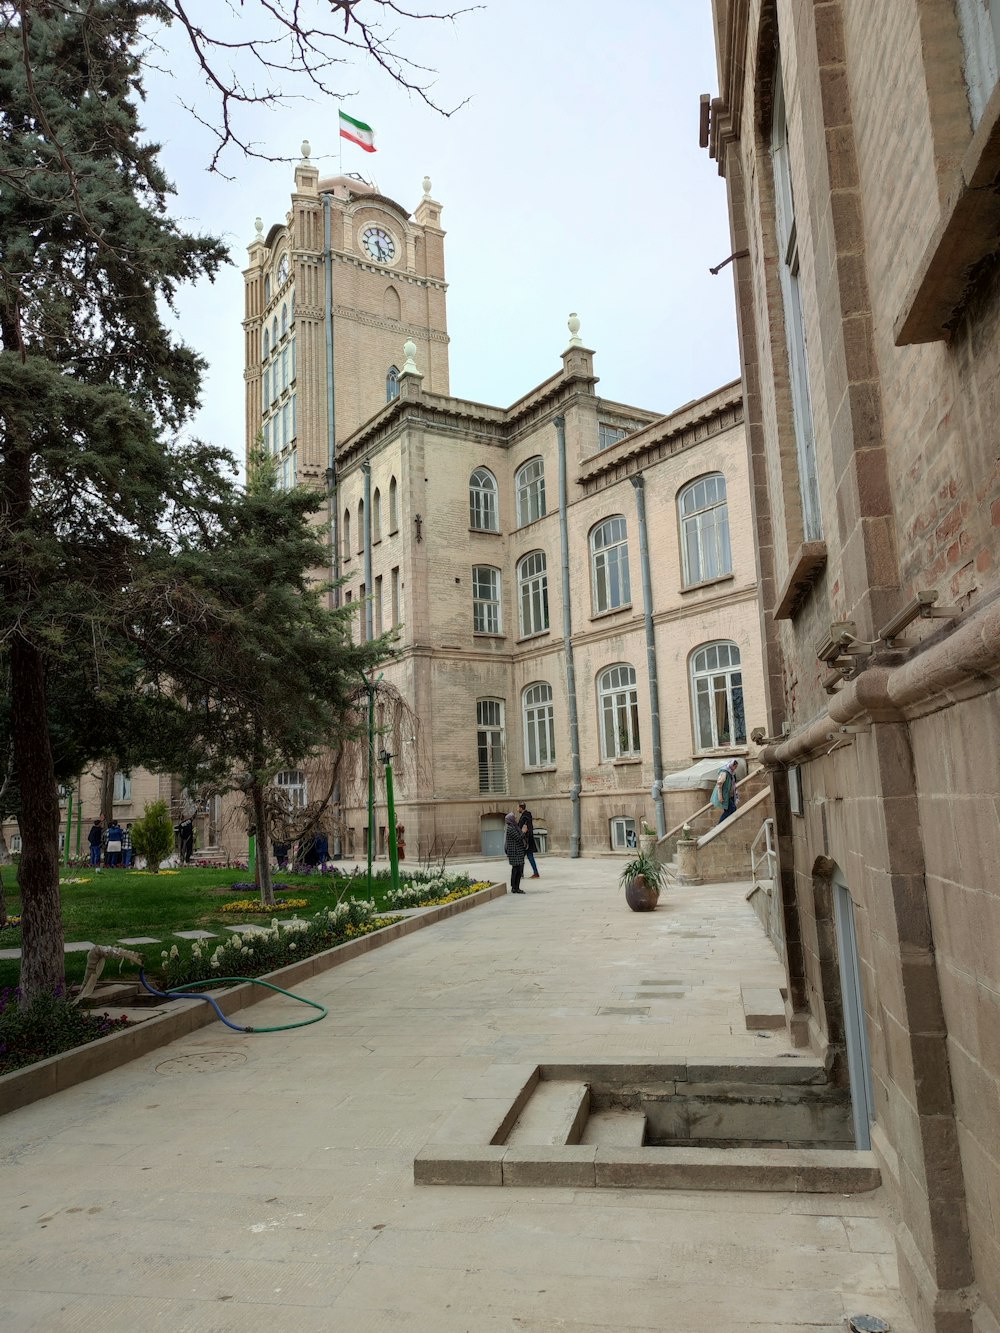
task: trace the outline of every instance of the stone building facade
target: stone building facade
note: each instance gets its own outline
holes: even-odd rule
[[[995,1332],[1000,1326],[1000,886],[1000,705],[1000,410],[1000,207],[996,188],[1000,166],[1000,7],[995,0],[713,0],[720,76],[719,97],[702,101],[702,136],[728,185],[758,559],[769,717],[761,757],[773,768],[787,949],[789,1022],[795,1039],[825,1051],[853,1092],[858,1141],[874,1147],[896,1212],[900,1274],[918,1328]]]
[[[671,774],[733,754],[746,755],[748,728],[764,716],[750,496],[739,384],[731,384],[665,417],[602,398],[574,317],[561,369],[507,409],[454,398],[449,391],[441,205],[431,197],[429,180],[414,214],[352,177],[326,179],[303,157],[285,223],[257,232],[246,269],[247,447],[263,442],[287,481],[336,482],[328,516],[336,539],[330,569],[346,579],[341,595],[359,604],[358,634],[398,630],[398,656],[384,671],[416,711],[419,736],[387,738],[397,754],[396,813],[411,858],[501,851],[503,816],[519,798],[528,801],[550,850],[595,852],[628,849],[644,818],[662,832],[705,801],[708,792],[670,789]],[[346,857],[364,857],[368,811],[346,804],[333,831]],[[376,852],[384,849],[387,815],[379,776]],[[308,790],[309,773],[282,776]]]

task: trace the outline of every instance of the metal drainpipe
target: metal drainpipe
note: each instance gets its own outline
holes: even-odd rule
[[[324,303],[328,454],[328,463],[326,471],[333,581],[332,601],[335,608],[341,605],[339,530],[337,500],[334,363],[332,301],[331,198],[330,194],[322,194],[324,218],[324,259],[325,281]]]
[[[667,830],[662,790],[662,762],[656,652],[652,610],[651,576],[644,491],[644,477],[640,474],[629,478],[635,490],[639,530],[640,560],[644,607],[644,617],[650,704],[654,779],[651,792],[656,811],[657,837],[663,839]]]
[[[373,601],[371,531],[371,462],[365,461],[361,466],[364,479],[364,511],[365,515],[363,539],[365,588],[365,598],[364,617],[366,642],[370,642],[373,637]]]
[[[567,484],[565,418],[560,415],[554,419],[557,435],[559,466],[559,506],[562,573],[563,629],[565,650],[572,772],[570,795],[572,818],[570,844],[570,857],[579,859],[581,852],[581,820],[580,795],[582,791],[578,715],[572,637],[572,624],[570,594],[570,572],[567,515]]]

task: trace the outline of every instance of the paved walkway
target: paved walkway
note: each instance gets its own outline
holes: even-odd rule
[[[708,1333],[842,1331],[848,1314],[877,1313],[898,1333],[913,1333],[899,1299],[894,1253],[881,1193],[855,1196],[413,1186],[413,1159],[467,1090],[496,1062],[595,1058],[665,1062],[675,1056],[780,1053],[789,1049],[784,1032],[746,1032],[739,988],[781,984],[780,967],[738,885],[671,890],[654,914],[631,914],[618,887],[615,859],[545,860],[523,897],[497,899],[330,971],[301,989],[331,1007],[327,1020],[296,1032],[252,1036],[213,1025],[112,1073],[0,1119],[0,1329],[201,1331],[491,1333],[495,1330]],[[255,1022],[281,1022],[289,1003],[276,998],[254,1009]],[[499,877],[499,862],[462,865],[481,877]]]

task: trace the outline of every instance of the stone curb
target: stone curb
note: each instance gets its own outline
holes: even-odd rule
[[[170,1012],[18,1070],[0,1076],[0,1115],[4,1114],[103,1074],[218,1020],[215,1011],[209,1004],[197,1003]],[[506,883],[498,883],[476,893],[404,919],[388,927],[311,956],[260,978],[286,989],[409,934],[481,904],[506,895]],[[227,1018],[248,1006],[273,997],[273,991],[247,983],[213,997]]]

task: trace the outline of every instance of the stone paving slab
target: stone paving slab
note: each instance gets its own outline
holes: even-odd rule
[[[117,940],[117,943],[125,946],[160,943],[160,940],[154,937],[128,937]]]
[[[461,1101],[488,1101],[493,1067],[567,1066],[606,1061],[654,1066],[794,1055],[783,1030],[762,1041],[744,1029],[740,987],[782,985],[782,971],[739,884],[670,889],[654,913],[631,914],[617,889],[619,860],[546,858],[543,877],[520,899],[507,896],[401,938],[290,987],[330,1007],[328,1019],[294,1033],[231,1033],[216,1022],[4,1117],[0,1139],[0,1325],[6,1333],[170,1328],[192,1332],[340,1333],[491,1333],[495,1330],[691,1333],[801,1333],[844,1328],[847,1315],[863,1310],[887,1318],[895,1333],[914,1333],[902,1305],[882,1191],[853,1196],[629,1188],[414,1185],[414,1161]],[[642,1016],[598,1013],[648,985],[648,978],[672,978],[691,992]],[[290,1001],[274,996],[254,1008],[260,1025],[288,1021]],[[501,862],[463,863],[478,878],[507,873]],[[470,1145],[494,1173],[497,1153]]]

